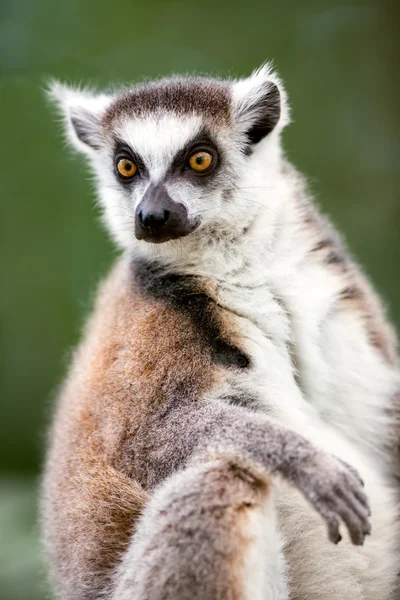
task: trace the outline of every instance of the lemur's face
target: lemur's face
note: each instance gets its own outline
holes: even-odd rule
[[[107,224],[117,241],[126,248],[137,240],[153,243],[160,243],[184,237],[207,226],[247,218],[252,209],[239,185],[254,168],[255,156],[263,144],[267,150],[263,157],[267,169],[269,147],[261,142],[267,139],[273,140],[286,121],[286,115],[282,113],[282,92],[279,81],[265,66],[248,79],[233,82],[199,78],[168,79],[127,89],[120,93],[105,95],[95,95],[53,84],[51,94],[61,105],[66,115],[69,134],[78,149],[89,155],[98,180],[99,193]]]

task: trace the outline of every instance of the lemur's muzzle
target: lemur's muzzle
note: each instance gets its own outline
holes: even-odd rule
[[[135,218],[135,234],[137,239],[153,243],[160,243],[186,236],[190,234],[198,226],[199,222],[190,222],[187,211],[184,205],[173,201],[169,195],[164,185],[150,185],[146,191],[140,203],[137,208]]]

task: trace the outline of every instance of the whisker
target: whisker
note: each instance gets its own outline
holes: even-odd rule
[[[249,197],[245,197],[237,195],[235,195],[235,198],[246,202],[253,202],[253,203],[263,207],[275,214],[277,214],[276,211],[275,211],[268,206]]]
[[[196,211],[196,214],[202,214],[206,212],[208,212],[212,210],[215,210],[215,207],[211,207],[213,208],[205,209],[200,211]]]
[[[269,190],[274,188],[275,186],[276,185],[272,184],[269,186],[246,186],[234,187],[235,190],[258,189],[262,189]]]

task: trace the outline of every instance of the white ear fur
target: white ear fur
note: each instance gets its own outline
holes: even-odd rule
[[[111,95],[94,93],[86,89],[74,88],[52,79],[47,88],[47,96],[58,108],[63,118],[65,126],[65,130],[68,140],[77,150],[90,155],[101,147],[102,139],[101,140],[100,120],[105,111],[112,99]]]
[[[233,101],[237,125],[242,133],[251,132],[253,127],[258,123],[261,128],[265,126],[265,135],[269,134],[267,129],[279,131],[290,122],[290,113],[285,90],[281,80],[268,63],[256,70],[247,78],[235,81],[233,85]],[[260,130],[255,136],[255,142],[259,141],[263,136]]]

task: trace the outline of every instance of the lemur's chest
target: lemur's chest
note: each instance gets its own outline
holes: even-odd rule
[[[286,346],[292,342],[293,335],[291,317],[282,299],[275,294],[271,286],[267,284],[256,287],[224,284],[218,287],[218,304],[232,314],[232,318],[240,318],[241,328],[244,334],[249,329],[257,329],[262,337],[266,337],[275,344],[277,348]]]
[[[274,401],[283,405],[288,386],[296,386],[298,395],[298,380],[293,350],[306,349],[320,318],[321,299],[299,282],[299,278],[280,268],[266,275],[261,263],[250,278],[246,272],[243,277],[227,278],[200,277],[196,275],[184,275],[159,263],[136,260],[132,266],[134,285],[144,300],[155,301],[162,306],[167,306],[175,313],[182,315],[183,320],[188,319],[196,331],[199,343],[210,352],[211,359],[216,366],[221,365],[226,367],[229,382],[260,397],[272,396],[271,389],[275,386]],[[259,387],[268,386],[268,393]],[[243,361],[242,352],[249,360]]]
[[[323,331],[323,325],[329,312],[334,292],[327,280],[322,286],[315,286],[315,273],[296,273],[286,274],[281,272],[268,276],[260,285],[241,285],[236,282],[219,284],[218,289],[218,303],[228,314],[240,332],[244,351],[251,357],[252,364],[247,373],[239,373],[230,378],[234,387],[252,389],[255,395],[262,399],[263,404],[286,420],[297,414],[317,418],[319,410],[314,399],[326,389],[325,371],[322,379],[317,372],[324,360],[322,347],[325,342]],[[308,375],[313,372],[312,381],[309,386]]]
[[[246,319],[249,326],[253,326],[280,350],[289,346],[301,348],[304,344],[307,348],[310,343],[318,343],[317,339],[338,292],[338,281],[319,265],[297,265],[292,259],[270,262],[267,268],[259,258],[254,266],[240,277],[228,278],[218,283],[217,301],[220,306],[243,319],[242,326],[246,328]]]

